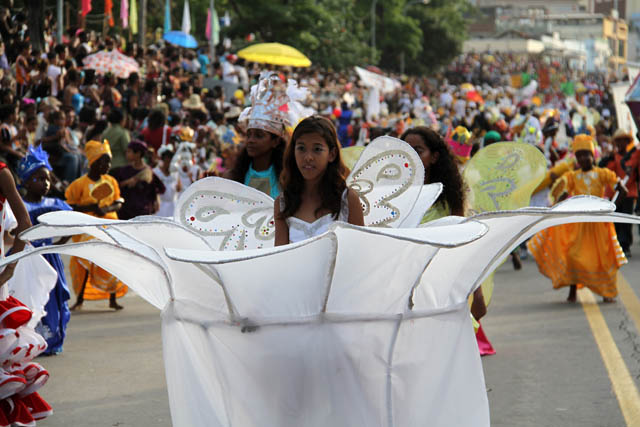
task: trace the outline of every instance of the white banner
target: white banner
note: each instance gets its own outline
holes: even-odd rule
[[[630,86],[629,82],[610,85],[612,91],[616,112],[618,128],[631,131],[634,136],[637,134],[637,128],[633,119],[632,114],[628,106],[625,102],[625,96]]]
[[[378,88],[382,93],[390,92],[394,91],[402,85],[396,80],[367,70],[356,66],[355,69],[359,76],[361,81],[365,86],[374,87]]]

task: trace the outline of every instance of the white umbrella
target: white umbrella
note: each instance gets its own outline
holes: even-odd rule
[[[109,73],[113,74],[119,78],[126,78],[133,72],[139,72],[139,65],[134,59],[122,54],[116,50],[111,51],[102,51],[88,56],[83,60],[84,68],[95,70],[97,74],[102,75]]]

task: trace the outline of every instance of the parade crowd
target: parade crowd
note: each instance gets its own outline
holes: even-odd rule
[[[592,195],[614,199],[619,212],[633,213],[636,207],[640,161],[631,129],[618,129],[611,84],[628,78],[604,72],[588,74],[577,71],[561,60],[535,55],[473,53],[460,55],[447,67],[430,77],[386,75],[396,83],[391,91],[365,85],[355,70],[335,71],[316,68],[279,67],[247,62],[220,46],[212,59],[207,48],[187,49],[160,41],[145,46],[79,29],[68,30],[62,43],[55,43],[53,19],[46,17],[44,50],[34,50],[25,34],[25,20],[3,8],[0,18],[0,159],[4,164],[0,187],[18,222],[17,232],[37,223],[40,214],[62,210],[73,210],[106,219],[128,219],[143,215],[172,216],[177,198],[192,183],[206,176],[224,177],[259,189],[280,201],[276,203],[276,245],[309,238],[291,226],[293,219],[313,223],[327,216],[362,225],[357,195],[345,188],[338,147],[365,146],[381,134],[405,140],[418,152],[426,168],[425,182],[443,182],[445,190],[423,221],[450,215],[469,215],[461,169],[482,148],[501,141],[518,141],[534,145],[544,154],[549,172],[531,200],[537,206],[547,206],[574,195]],[[577,284],[586,286],[609,302],[617,296],[616,271],[632,253],[633,233],[631,225],[600,223],[553,227],[540,233],[511,255],[515,269],[521,268],[520,258],[531,254],[555,287],[570,286],[569,301],[575,301]],[[116,277],[80,258],[72,257],[67,278],[59,255],[46,256],[60,277],[47,305],[47,313],[36,329],[48,342],[47,355],[61,352],[69,315],[70,283],[78,297],[70,310],[80,310],[85,300],[108,299],[111,309],[122,309],[117,299],[128,290]],[[310,93],[298,102],[314,114],[299,125],[270,117],[244,117],[243,109],[257,106],[251,87],[260,83],[262,71],[271,70],[267,77],[285,85],[291,78]],[[314,205],[314,193],[295,194],[302,181],[315,182],[314,168],[330,172],[334,192]],[[88,57],[102,53],[118,53],[133,61],[133,71],[114,68],[110,72],[86,65]],[[14,180],[29,217],[24,219],[7,189]],[[295,160],[305,152],[316,153],[307,170],[295,174]],[[481,292],[475,292],[471,312],[478,321],[486,312]],[[559,259],[574,260],[580,268],[569,269],[555,262]],[[79,234],[74,242],[91,238]],[[493,351],[486,340],[485,355]],[[372,73],[382,73],[374,67],[366,68]]]

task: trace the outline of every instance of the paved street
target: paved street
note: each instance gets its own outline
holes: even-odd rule
[[[586,304],[589,319],[581,304],[565,303],[566,291],[553,291],[549,281],[542,277],[531,259],[524,261],[523,271],[515,272],[509,262],[497,273],[495,297],[483,325],[498,354],[483,358],[493,426],[625,426],[626,421],[613,387],[621,394],[628,420],[639,422],[637,388],[640,384],[640,341],[637,322],[640,318],[640,282],[640,249],[635,245],[636,255],[621,271],[630,287],[620,283],[621,295],[615,304]],[[40,359],[53,376],[41,392],[53,406],[56,414],[37,425],[48,426],[170,426],[170,418],[162,361],[159,312],[136,296],[128,296],[122,301],[126,308],[117,314],[106,309],[106,302],[89,302],[83,311],[72,316],[63,355]],[[619,352],[622,359],[610,361],[610,375],[598,346],[611,358]],[[605,322],[597,323],[600,312]],[[607,331],[613,339],[607,344]],[[579,297],[584,300],[590,296],[584,293]],[[630,375],[625,378],[625,366]],[[592,331],[589,320],[596,326]]]

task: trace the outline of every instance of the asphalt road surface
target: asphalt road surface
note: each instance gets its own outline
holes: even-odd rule
[[[553,291],[549,281],[538,273],[535,263],[530,259],[523,261],[523,269],[516,272],[508,261],[496,274],[494,298],[482,326],[498,353],[483,360],[493,426],[599,426],[640,425],[640,301],[640,246],[633,247],[637,255],[622,269],[619,281],[620,295],[615,303],[604,304],[587,291],[580,292],[578,304],[565,302],[568,290]],[[37,424],[43,426],[171,426],[162,357],[159,312],[135,295],[128,295],[121,302],[126,308],[118,313],[108,310],[106,302],[86,302],[82,311],[72,315],[63,354],[38,360],[51,372],[51,378],[41,393],[54,407],[55,415]]]

